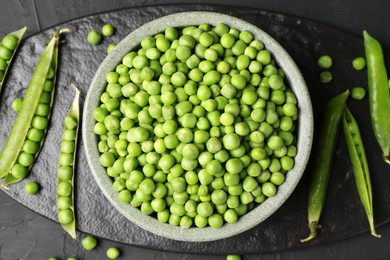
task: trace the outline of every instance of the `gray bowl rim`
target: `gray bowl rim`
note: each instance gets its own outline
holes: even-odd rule
[[[311,101],[305,81],[298,67],[284,48],[268,34],[253,24],[229,15],[213,12],[193,11],[172,14],[158,18],[145,24],[132,32],[122,40],[102,62],[92,80],[86,98],[83,111],[82,134],[86,156],[92,174],[100,189],[111,204],[124,216],[133,223],[146,230],[160,236],[175,240],[189,242],[204,242],[222,239],[237,235],[254,227],[262,222],[275,212],[288,198],[294,190],[301,178],[307,164],[311,151],[313,136],[313,115]],[[297,98],[299,111],[297,145],[298,151],[293,169],[288,172],[284,183],[278,187],[277,195],[268,199],[243,216],[235,224],[224,224],[219,230],[210,227],[185,229],[165,223],[161,223],[155,218],[145,215],[139,210],[128,204],[121,203],[117,197],[117,193],[112,187],[112,180],[106,173],[106,169],[99,164],[99,152],[97,146],[97,139],[93,130],[95,122],[92,115],[93,109],[98,106],[100,96],[105,85],[105,75],[114,69],[116,65],[120,63],[123,56],[133,49],[137,47],[142,39],[147,36],[154,35],[163,31],[168,27],[180,27],[203,24],[204,22],[213,25],[224,23],[241,31],[247,30],[253,33],[255,37],[265,44],[265,48],[271,52],[279,68],[283,69],[290,86]]]

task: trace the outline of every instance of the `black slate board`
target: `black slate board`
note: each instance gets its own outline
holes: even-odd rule
[[[363,47],[361,38],[325,25],[293,17],[258,10],[225,6],[195,5],[167,5],[135,8],[88,17],[66,23],[60,26],[69,28],[72,32],[65,37],[66,43],[60,49],[60,71],[52,119],[44,147],[32,171],[26,180],[12,186],[6,193],[24,205],[51,219],[56,219],[56,174],[63,119],[67,112],[74,94],[69,85],[73,82],[81,88],[83,101],[93,75],[106,54],[106,47],[112,42],[117,43],[129,33],[143,24],[156,18],[172,13],[197,10],[215,11],[232,15],[257,25],[276,39],[293,57],[304,75],[312,98],[315,120],[316,133],[321,114],[328,100],[345,89],[360,85],[365,86],[367,82],[365,72],[354,71],[351,66],[351,61],[354,57],[363,55]],[[310,170],[310,162],[300,184],[290,198],[279,210],[263,223],[240,235],[219,241],[203,243],[185,243],[162,238],[145,231],[131,223],[117,212],[108,202],[98,188],[87,165],[82,142],[79,148],[77,186],[76,191],[78,212],[77,217],[79,230],[116,241],[155,249],[184,252],[225,254],[232,253],[253,253],[272,252],[298,248],[347,238],[362,232],[369,234],[367,221],[356,191],[353,175],[345,147],[344,139],[340,138],[335,158],[333,172],[330,182],[327,201],[321,221],[323,226],[317,238],[310,244],[302,245],[298,240],[307,235],[306,221],[307,201],[307,189]],[[14,63],[1,97],[0,118],[0,141],[2,146],[17,114],[9,107],[14,98],[22,96],[38,59],[53,28],[33,36],[24,41]],[[382,161],[380,150],[375,141],[370,125],[367,99],[361,101],[349,100],[349,106],[360,124],[372,174],[376,220],[378,224],[387,222],[390,218],[390,199],[388,187],[390,183],[389,166]],[[325,86],[319,82],[319,70],[316,64],[317,57],[326,53],[334,58],[333,72],[335,81]],[[98,46],[91,46],[86,41],[86,34],[92,29],[98,29],[107,22],[111,22],[118,30],[114,36],[107,38]],[[43,186],[38,196],[27,196],[24,192],[24,183],[35,179]]]

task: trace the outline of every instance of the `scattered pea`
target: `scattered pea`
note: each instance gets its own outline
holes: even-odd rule
[[[351,94],[352,98],[356,99],[357,100],[361,100],[365,97],[366,93],[366,90],[362,87],[355,87],[354,89],[353,87]]]
[[[108,45],[107,50],[107,54],[109,54],[116,46],[116,44],[112,43]]]
[[[93,30],[88,33],[87,40],[90,44],[95,45],[99,45],[102,40],[102,35],[98,32],[95,30]]]
[[[93,249],[97,246],[97,242],[96,238],[92,237],[94,236],[89,235],[84,238],[83,237],[82,244],[83,248],[88,251],[92,250]]]
[[[101,29],[103,35],[106,36],[112,36],[114,34],[115,30],[115,28],[110,24],[106,24],[102,27],[102,31]]]
[[[332,67],[333,62],[332,58],[328,55],[322,55],[324,56],[320,56],[317,62],[318,66],[323,69],[328,69]]]
[[[36,194],[39,190],[39,185],[35,182],[28,182],[27,184],[26,182],[25,188],[25,192],[28,194],[32,195]]]
[[[106,253],[107,257],[110,259],[115,259],[119,258],[120,254],[120,253],[119,249],[115,248],[116,247],[112,247],[108,249]]]
[[[11,105],[13,109],[15,112],[19,112],[22,106],[23,100],[22,98],[16,98],[12,103]]]
[[[364,69],[366,65],[366,61],[364,57],[358,57],[354,59],[353,58],[352,65],[355,70],[362,70]]]
[[[332,73],[329,71],[322,71],[320,74],[320,79],[321,83],[325,83],[324,84],[328,83],[332,81],[333,77]]]

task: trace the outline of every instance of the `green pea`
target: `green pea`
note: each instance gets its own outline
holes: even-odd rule
[[[102,34],[105,36],[112,36],[114,34],[115,30],[115,28],[110,24],[105,24],[102,28]]]
[[[332,81],[333,77],[332,73],[329,71],[322,71],[320,74],[320,79],[321,83],[325,83],[324,84],[328,83]]]
[[[4,59],[5,60],[10,60],[12,56],[12,51],[4,46],[0,46],[0,58]]]
[[[58,219],[60,223],[65,225],[68,224],[69,224],[74,221],[73,212],[72,210],[68,209],[63,209],[58,211]]]
[[[72,201],[71,197],[64,196],[66,197],[60,196],[57,201],[57,205],[58,209],[67,209],[71,207],[73,202]]]
[[[265,182],[264,184],[263,182],[261,189],[262,187],[262,191],[265,196],[270,197],[274,196],[275,195],[277,190],[276,189],[275,185],[273,183],[269,182]]]
[[[227,255],[226,260],[241,260],[241,256],[239,255]]]
[[[366,61],[364,57],[358,57],[354,59],[353,58],[352,65],[355,70],[363,70],[366,66]]]
[[[361,100],[365,97],[366,93],[366,90],[362,87],[355,87],[354,89],[353,87],[351,94],[352,98],[356,99],[357,100]]]
[[[332,67],[333,62],[332,58],[328,55],[322,55],[324,56],[320,56],[317,62],[318,66],[323,69],[328,69]]]
[[[12,103],[11,105],[13,109],[15,112],[19,112],[21,110],[23,102],[23,99],[19,98],[16,98]]]
[[[1,43],[2,45],[12,51],[15,50],[16,47],[18,43],[18,39],[11,35],[7,35],[2,39]]]
[[[27,184],[26,182],[25,188],[25,192],[28,194],[32,195],[36,194],[39,190],[39,185],[35,182],[28,182]]]
[[[33,163],[35,158],[34,156],[30,154],[25,152],[21,152],[19,155],[18,159],[18,163],[23,166],[28,167],[30,167]]]
[[[87,40],[90,44],[94,45],[98,45],[102,41],[102,37],[100,33],[95,30],[93,30],[88,33]]]
[[[89,235],[85,237],[82,240],[82,245],[85,250],[89,251],[93,249],[97,246],[97,242],[96,238],[92,237],[94,236]]]
[[[119,249],[118,249],[114,247],[110,247],[107,251],[106,254],[109,259],[115,259],[119,258],[120,254],[120,253]]]
[[[22,149],[26,153],[34,155],[35,154],[39,151],[40,147],[38,143],[27,139],[24,143]]]

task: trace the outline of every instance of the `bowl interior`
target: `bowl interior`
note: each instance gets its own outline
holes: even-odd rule
[[[111,204],[122,214],[131,221],[144,229],[161,236],[176,240],[192,242],[210,241],[229,237],[245,231],[255,226],[263,221],[278,209],[292,193],[299,181],[305,169],[311,150],[313,134],[313,117],[310,97],[303,76],[289,54],[269,35],[257,27],[240,19],[228,15],[211,12],[186,12],[165,16],[149,22],[131,33],[119,43],[113,51],[107,56],[98,69],[91,83],[86,99],[84,110],[82,131],[85,150],[91,171],[98,185]],[[297,97],[299,113],[298,127],[296,132],[298,153],[295,158],[295,165],[286,175],[285,182],[279,186],[276,195],[268,199],[243,216],[235,224],[226,224],[217,230],[210,227],[185,229],[160,222],[155,218],[145,215],[139,210],[128,204],[121,203],[117,197],[117,193],[112,187],[112,181],[99,162],[99,152],[97,146],[97,139],[93,130],[95,122],[92,116],[92,111],[99,105],[100,96],[104,89],[106,74],[114,69],[121,61],[123,56],[138,46],[141,40],[147,36],[154,35],[163,31],[168,27],[182,27],[206,23],[214,25],[222,22],[241,31],[247,30],[253,33],[255,38],[263,42],[266,48],[271,52],[279,67],[284,70],[289,85]]]

